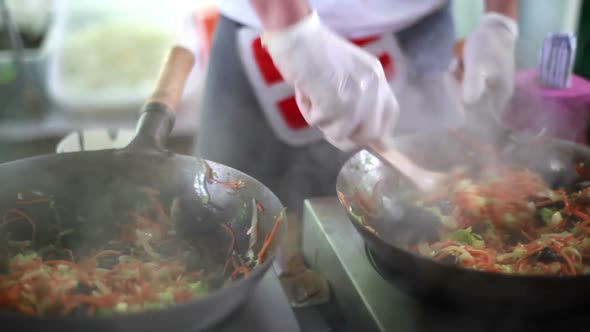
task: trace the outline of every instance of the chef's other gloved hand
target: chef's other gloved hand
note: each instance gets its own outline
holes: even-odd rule
[[[286,81],[294,86],[298,105],[305,119],[310,125],[318,127],[330,143],[344,151],[373,142],[378,142],[382,138],[390,136],[399,113],[397,101],[386,79],[380,62],[373,56],[340,37],[322,25],[315,12],[285,30],[264,32],[263,42],[278,69]]]
[[[514,90],[515,48],[518,35],[518,26],[516,21],[511,18],[495,13],[488,13],[482,17],[478,26],[468,37],[464,46],[463,61],[464,66],[463,89],[463,101],[468,108],[479,109],[478,104],[493,105],[493,117],[500,118]]]

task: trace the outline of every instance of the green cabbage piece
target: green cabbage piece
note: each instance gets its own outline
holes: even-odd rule
[[[204,283],[200,282],[195,282],[197,283],[191,283],[189,286],[189,287],[192,291],[194,296],[196,297],[200,297],[204,296],[208,294],[208,288]]]
[[[128,311],[129,306],[128,305],[128,304],[124,302],[120,302],[116,304],[113,310],[116,312],[120,312],[120,313]]]
[[[161,304],[162,303],[174,303],[175,301],[175,299],[173,293],[170,291],[166,291],[157,294],[157,297]]]
[[[547,208],[543,208],[540,210],[540,214],[542,218],[542,219],[546,225],[551,225],[554,212],[553,210]]]
[[[475,248],[485,248],[485,242],[481,236],[477,234],[472,231],[471,227],[455,231],[447,234],[443,236],[443,240],[452,239],[461,243],[469,245]]]
[[[13,262],[16,262],[21,265],[25,265],[33,262],[39,258],[39,257],[36,253],[24,254],[20,254],[20,253],[15,256],[12,259]]]

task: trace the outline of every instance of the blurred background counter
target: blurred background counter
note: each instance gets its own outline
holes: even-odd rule
[[[0,162],[34,154],[52,152],[44,146],[55,146],[54,142],[71,132],[95,128],[112,129],[125,129],[134,128],[140,108],[153,86],[169,48],[180,35],[189,31],[197,36],[197,63],[190,77],[178,115],[172,141],[182,142],[183,152],[189,153],[193,137],[198,127],[198,112],[201,89],[216,13],[211,1],[199,0],[147,0],[106,1],[88,0],[6,0],[9,18],[3,10],[0,20]],[[10,28],[19,34],[22,47],[17,47]]]
[[[23,51],[15,50],[4,15],[0,19],[0,162],[42,153],[54,152],[57,141],[72,132],[96,128],[109,129],[129,129],[134,127],[141,106],[158,74],[168,48],[184,29],[189,21],[198,37],[198,60],[187,87],[171,140],[172,148],[178,153],[192,153],[193,138],[197,130],[201,88],[206,68],[208,52],[217,15],[213,0],[5,0],[24,45]],[[521,0],[521,35],[517,50],[517,63],[520,71],[537,66],[539,49],[547,32],[578,32],[588,35],[586,31],[578,31],[578,26],[585,25],[580,20],[583,0],[549,1]],[[457,38],[463,37],[472,30],[483,10],[483,1],[453,0],[453,10],[456,20]]]

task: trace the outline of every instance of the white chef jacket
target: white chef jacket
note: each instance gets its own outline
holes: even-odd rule
[[[350,38],[362,38],[387,32],[396,32],[412,25],[421,19],[443,7],[449,0],[308,0],[312,7],[316,10],[325,25],[342,36]],[[218,9],[222,15],[249,27],[260,28],[261,24],[249,0],[217,0]]]

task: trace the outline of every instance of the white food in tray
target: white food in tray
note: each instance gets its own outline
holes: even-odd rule
[[[56,41],[56,51],[50,56],[47,74],[49,93],[54,109],[72,114],[136,114],[152,90],[169,51],[174,44],[191,14],[191,11],[181,12],[156,12],[137,10],[133,12],[122,10],[103,11],[85,10],[71,10],[62,12],[52,36]],[[183,98],[183,102],[194,104],[194,100],[198,94],[198,83],[201,79],[202,68],[196,65],[188,80]]]
[[[64,88],[71,93],[80,93],[97,92],[113,94],[124,93],[134,93],[152,88],[162,67],[163,62],[169,49],[173,44],[174,32],[139,22],[134,23],[123,20],[112,20],[72,33],[66,37],[63,51],[62,66],[62,79]]]

